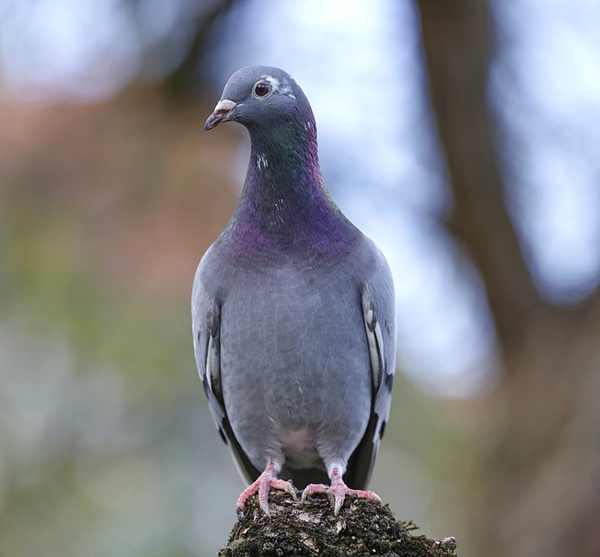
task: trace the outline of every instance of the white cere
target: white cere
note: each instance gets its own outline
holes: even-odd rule
[[[264,154],[259,154],[256,161],[257,167],[260,170],[268,167],[268,161],[265,156]]]

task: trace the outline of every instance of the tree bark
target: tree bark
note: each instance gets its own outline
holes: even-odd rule
[[[196,22],[194,35],[185,57],[179,65],[164,81],[165,90],[176,98],[190,93],[193,89],[206,81],[207,76],[201,73],[207,70],[199,63],[201,58],[206,52],[208,48],[208,40],[211,32],[218,18],[225,16],[234,4],[238,3],[242,0],[216,0],[210,9],[203,13]]]
[[[491,429],[480,432],[491,448],[480,463],[482,486],[469,485],[471,492],[482,492],[481,504],[471,524],[472,538],[480,540],[476,554],[491,557],[562,557],[569,555],[596,557],[600,554],[600,442],[600,296],[597,292],[578,308],[553,308],[537,292],[508,212],[500,162],[495,144],[494,123],[486,102],[488,69],[495,46],[488,3],[480,0],[459,0],[447,2],[419,0],[423,46],[428,74],[431,98],[454,195],[453,215],[448,228],[469,252],[484,281],[502,353],[503,382],[482,410],[480,423],[491,423]]]
[[[456,557],[456,543],[453,537],[438,542],[415,534],[416,527],[411,523],[400,522],[395,519],[388,506],[375,501],[347,497],[338,517],[334,516],[330,503],[325,496],[317,496],[303,504],[294,500],[286,493],[273,490],[270,494],[270,517],[266,516],[257,505],[256,496],[250,499],[244,515],[234,526],[227,546],[220,551],[219,557],[275,557],[279,556],[362,557],[369,555],[391,557]]]
[[[500,169],[501,165],[495,147],[494,126],[487,104],[487,77],[493,44],[492,24],[489,16],[487,2],[479,0],[461,0],[450,2],[423,0],[418,3],[421,11],[422,39],[428,72],[431,100],[437,117],[438,131],[445,155],[454,197],[454,203],[450,229],[468,249],[486,284],[488,297],[498,333],[505,348],[511,350],[518,347],[522,338],[521,331],[529,326],[529,318],[544,306],[536,290],[523,257],[520,244],[506,209],[505,192]]]

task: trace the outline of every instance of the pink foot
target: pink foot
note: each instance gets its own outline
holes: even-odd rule
[[[337,468],[334,467],[331,478],[331,486],[327,486],[323,484],[309,484],[302,493],[301,502],[304,503],[309,496],[316,494],[327,494],[331,503],[334,507],[334,515],[337,516],[344,502],[346,495],[353,495],[360,498],[381,501],[380,497],[372,491],[355,490],[347,487],[342,478]]]
[[[241,518],[244,511],[246,500],[258,492],[259,503],[261,508],[266,515],[270,516],[268,504],[268,497],[270,488],[279,489],[285,491],[291,495],[294,500],[297,499],[295,490],[291,482],[279,479],[277,479],[277,473],[275,470],[275,463],[270,461],[263,473],[249,486],[242,492],[237,502],[237,515]]]

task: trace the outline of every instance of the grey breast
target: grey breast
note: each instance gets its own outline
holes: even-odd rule
[[[221,289],[225,285],[221,310],[221,373],[225,407],[233,430],[241,446],[258,469],[262,469],[280,451],[290,460],[296,447],[286,447],[290,442],[302,445],[305,459],[310,462],[318,453],[331,459],[348,457],[363,435],[369,416],[371,400],[371,374],[360,301],[361,286],[356,261],[348,258],[344,261],[321,262],[317,265],[293,260],[275,265],[244,266],[242,271],[232,262],[221,264]],[[298,467],[309,463],[298,461]]]

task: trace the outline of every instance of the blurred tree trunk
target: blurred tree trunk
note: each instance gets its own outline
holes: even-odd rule
[[[600,545],[600,296],[597,292],[578,308],[554,308],[539,296],[535,288],[508,212],[498,153],[495,147],[494,125],[486,102],[487,75],[494,44],[494,29],[486,0],[419,0],[422,27],[422,40],[429,80],[431,98],[454,195],[454,209],[449,228],[469,252],[484,281],[502,351],[503,381],[486,406],[480,422],[493,424],[487,434],[490,448],[481,462],[480,484],[469,487],[481,490],[480,505],[471,524],[471,534],[482,543],[475,554],[490,557],[599,557]],[[491,421],[489,408],[495,408]]]
[[[201,59],[208,49],[208,43],[211,32],[218,18],[227,14],[234,4],[242,2],[240,0],[213,0],[210,8],[202,12],[194,26],[195,30],[190,46],[184,59],[164,81],[165,88],[172,96],[177,97],[188,93],[206,80],[206,75],[202,73],[207,71],[206,67],[200,64]]]

